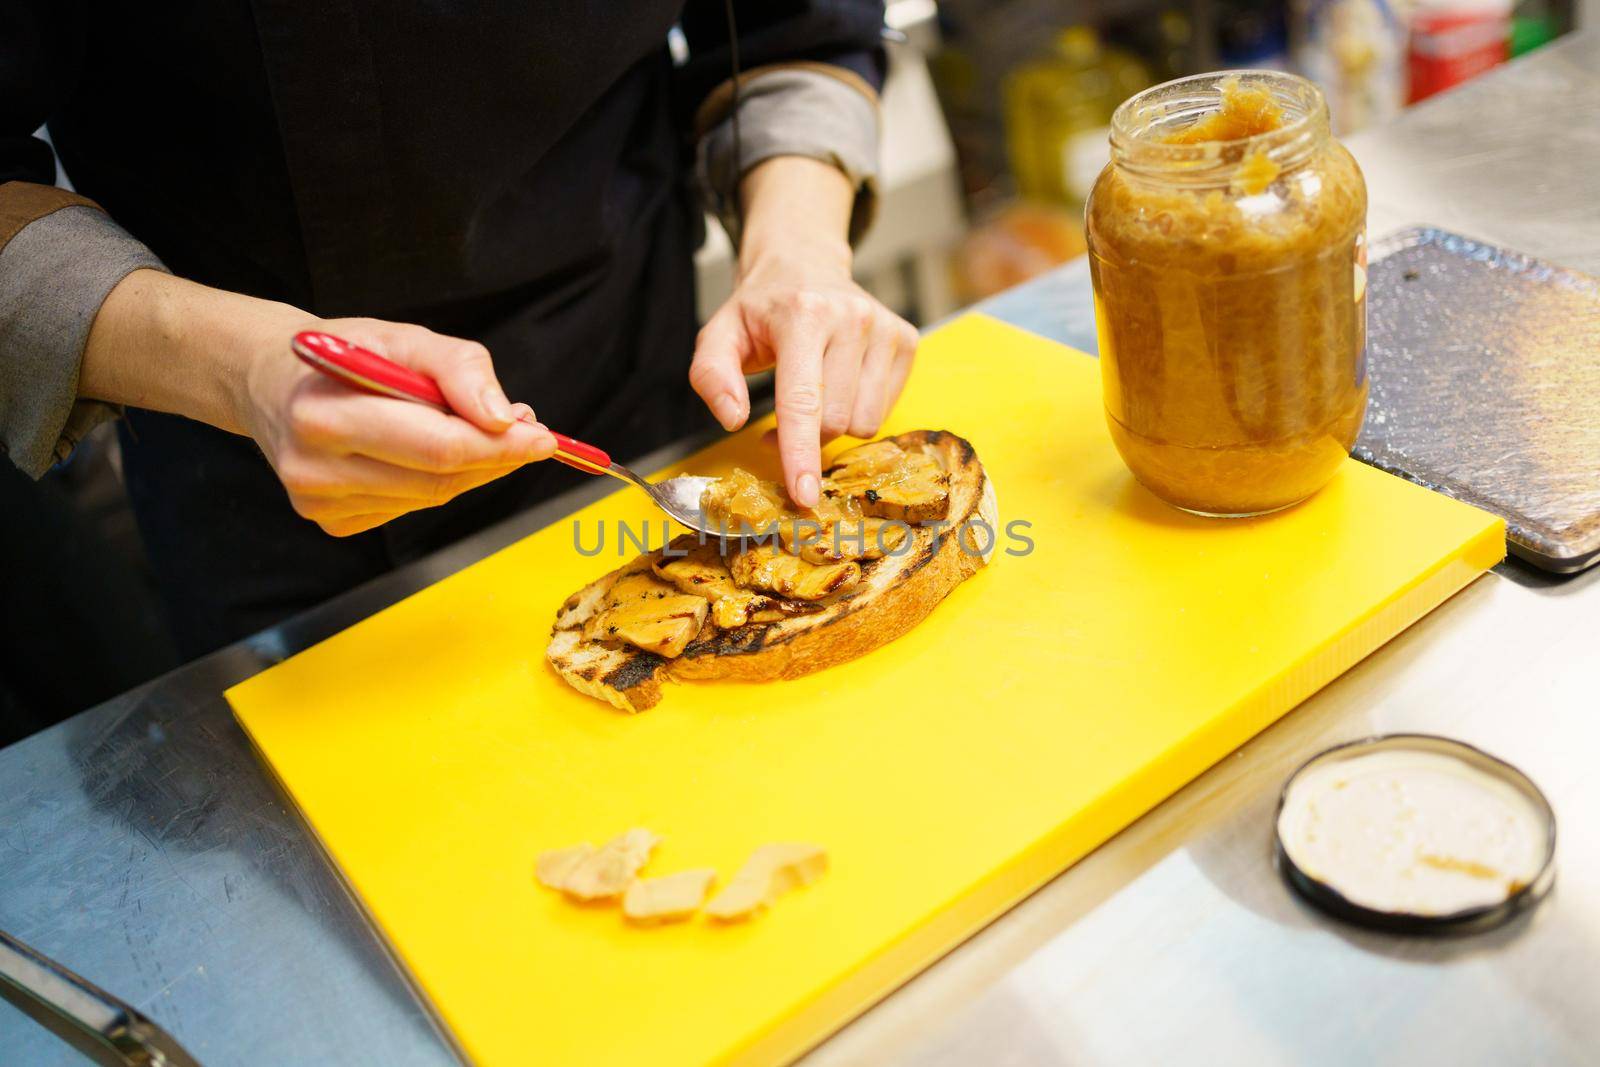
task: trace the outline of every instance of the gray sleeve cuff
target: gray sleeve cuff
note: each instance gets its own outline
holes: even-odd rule
[[[739,107],[741,159],[735,160],[731,117],[722,118],[700,138],[697,153],[697,178],[709,209],[720,219],[737,249],[741,230],[734,193],[742,176],[763,160],[782,155],[800,155],[833,164],[850,180],[857,193],[849,229],[851,244],[858,242],[868,229],[875,213],[878,166],[879,115],[876,101],[846,81],[810,68],[779,68],[756,73],[741,81]]]
[[[77,397],[82,356],[94,318],[108,294],[126,275],[139,268],[166,269],[157,257],[97,208],[69,205],[26,224],[0,251],[0,448],[23,472],[37,478],[66,455],[96,425],[119,414],[113,406]]]

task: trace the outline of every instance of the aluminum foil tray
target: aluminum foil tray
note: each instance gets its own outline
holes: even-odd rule
[[[1600,279],[1438,230],[1418,227],[1373,243],[1368,293],[1371,396],[1366,422],[1353,454],[1372,465],[1505,517],[1510,551],[1547,571],[1579,571],[1600,559]]]

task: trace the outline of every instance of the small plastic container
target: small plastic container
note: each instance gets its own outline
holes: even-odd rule
[[[1112,119],[1112,162],[1099,176],[1087,206],[1086,219],[1108,425],[1117,448],[1137,479],[1166,502],[1195,513],[1230,517],[1258,515],[1290,506],[1315,493],[1336,474],[1360,430],[1368,393],[1365,359],[1365,184],[1355,160],[1330,136],[1327,107],[1319,90],[1304,79],[1274,70],[1206,74],[1169,82],[1139,94],[1120,106]]]
[[[1409,102],[1414,103],[1465,82],[1506,61],[1510,53],[1513,0],[1415,0],[1410,9],[1408,65],[1409,83]]]

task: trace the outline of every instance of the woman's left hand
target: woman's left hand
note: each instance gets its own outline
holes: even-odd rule
[[[917,331],[857,285],[851,277],[851,252],[841,229],[833,235],[804,209],[808,194],[822,194],[836,203],[842,178],[834,168],[808,159],[782,158],[763,164],[745,178],[747,221],[736,290],[700,331],[690,372],[691,383],[726,430],[735,430],[748,420],[750,403],[744,375],[776,366],[778,442],[787,492],[798,505],[814,506],[820,497],[821,443],[843,434],[867,439],[876,434],[903,389],[911,369],[918,338]],[[852,193],[845,184],[845,220]]]

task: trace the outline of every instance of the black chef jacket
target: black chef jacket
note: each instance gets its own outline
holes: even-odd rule
[[[721,0],[618,3],[329,0],[202,0],[148,5],[32,0],[43,24],[39,74],[62,83],[49,131],[70,180],[180,275],[213,286],[293,303],[321,316],[368,316],[415,323],[487,344],[509,397],[530,403],[545,424],[625,456],[642,454],[705,420],[686,383],[695,330],[692,256],[701,216],[689,192],[690,115],[729,70],[728,30]],[[334,539],[295,514],[255,442],[176,416],[130,409],[122,427],[127,487],[183,649],[192,655],[231,641],[504,517],[584,477],[552,463],[537,464],[449,503],[352,538]],[[737,4],[742,67],[802,59],[838,63],[881,85],[881,4],[843,0],[774,0]],[[49,182],[47,152],[0,143],[0,177]],[[675,21],[685,32],[691,58],[675,67],[665,42]]]

